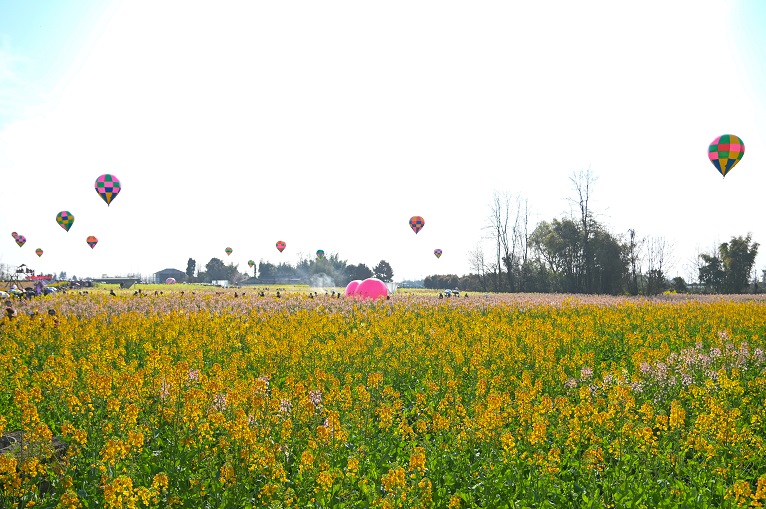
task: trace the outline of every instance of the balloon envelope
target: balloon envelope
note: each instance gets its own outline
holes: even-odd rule
[[[364,298],[372,298],[370,299],[384,298],[388,296],[388,290],[385,284],[380,280],[376,278],[368,278],[361,282],[356,288],[355,295]]]
[[[18,233],[14,231],[13,233],[12,231],[12,236],[15,240],[18,237]]]
[[[227,257],[229,255],[233,252],[232,248],[228,247],[225,249],[225,253],[226,251]]]
[[[740,138],[734,135],[726,134],[718,137],[710,144],[708,153],[710,161],[724,177],[739,161],[743,157],[745,150],[744,144]]]
[[[167,284],[175,284],[176,282],[175,278],[169,277],[171,278],[167,278],[165,282]]]
[[[253,260],[249,260],[248,262],[248,266],[252,268],[253,266],[254,268],[255,262]]]
[[[286,243],[283,241],[278,241],[276,244],[277,249],[281,252],[286,248]]]
[[[411,217],[409,222],[410,226],[416,234],[422,229],[425,223],[423,217],[419,216],[414,216],[412,217]]]
[[[98,240],[94,235],[93,237],[92,235],[87,237],[86,241],[91,248],[92,249],[95,247],[98,242]]]
[[[57,223],[68,232],[71,227],[75,218],[69,211],[62,211],[57,214],[56,219]]]
[[[43,253],[43,250],[41,248],[37,248],[35,251],[38,257],[41,257]]]
[[[21,247],[26,243],[26,237],[23,235],[17,235],[16,240],[16,242],[20,248]]]
[[[434,252],[435,256],[439,259],[442,254],[442,250],[440,249],[435,249]]]
[[[109,205],[114,198],[121,192],[121,184],[119,180],[116,176],[109,174],[105,174],[98,177],[95,183],[95,188],[100,197]]]
[[[318,249],[316,253],[317,258],[321,259],[324,258],[325,254],[325,253],[322,249]]]
[[[348,296],[354,296],[359,285],[362,281],[360,280],[354,280],[349,283],[348,284],[345,290],[345,295]]]

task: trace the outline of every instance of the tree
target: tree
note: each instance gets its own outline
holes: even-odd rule
[[[632,295],[638,295],[639,290],[638,285],[638,275],[637,266],[639,258],[639,246],[635,238],[635,230],[630,228],[629,233],[628,260],[630,267],[630,276],[628,284],[628,292]]]
[[[582,237],[580,233],[578,224],[571,220],[565,218],[560,220],[556,219],[549,223],[545,221],[539,223],[531,235],[530,240],[534,249],[544,262],[550,271],[551,275],[549,291],[557,291],[571,293],[583,292],[579,281],[581,277],[581,265],[582,252],[581,243]]]
[[[752,237],[749,232],[745,237],[734,237],[727,243],[722,243],[718,248],[718,254],[699,254],[703,262],[699,269],[699,280],[712,290],[721,293],[743,293],[749,286],[750,277],[758,250],[759,244],[752,241]]]
[[[523,281],[517,281],[522,274],[520,267],[526,262],[528,253],[528,202],[519,196],[513,197],[508,193],[501,194],[495,191],[490,208],[491,210],[488,226],[484,229],[490,230],[492,238],[495,244],[496,260],[493,265],[495,278],[494,285],[496,290],[516,291],[523,290]]]
[[[240,276],[236,266],[231,263],[229,265],[225,265],[221,259],[213,257],[205,266],[206,270],[205,272],[198,275],[200,279],[206,282],[210,282],[218,280],[226,280],[236,282]]]
[[[592,293],[594,261],[591,246],[591,236],[595,223],[592,212],[589,206],[590,200],[590,191],[596,180],[590,169],[571,174],[570,178],[576,193],[576,197],[572,200],[578,207],[580,214],[580,223],[581,245],[582,255],[580,259],[582,265],[581,267],[583,286],[585,293]]]
[[[646,239],[645,269],[645,293],[648,295],[656,295],[662,293],[667,287],[667,281],[665,272],[669,256],[672,251],[672,245],[662,237],[650,237]]]
[[[271,280],[276,278],[277,268],[274,264],[261,260],[258,265],[259,280]]]
[[[187,262],[186,274],[189,280],[192,280],[194,276],[194,273],[196,269],[196,262],[193,258],[189,258]]]
[[[373,272],[364,264],[357,265],[348,265],[346,268],[346,274],[349,280],[362,280],[367,279],[373,276]]]
[[[477,243],[476,248],[468,253],[470,267],[476,276],[477,278],[478,286],[481,291],[486,291],[486,279],[487,267],[485,262],[485,258],[481,243]]]
[[[687,292],[688,288],[685,281],[682,277],[678,276],[673,278],[671,284],[671,288],[677,293],[683,293]]]
[[[384,282],[392,282],[394,275],[393,270],[389,263],[382,259],[373,269],[373,277],[377,278]]]

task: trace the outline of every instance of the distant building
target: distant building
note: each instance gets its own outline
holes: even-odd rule
[[[154,282],[159,284],[163,284],[169,278],[174,278],[177,282],[181,282],[185,281],[187,276],[185,272],[177,269],[168,268],[157,272],[154,275]]]

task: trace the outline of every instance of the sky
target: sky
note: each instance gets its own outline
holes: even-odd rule
[[[168,267],[184,270],[190,256],[201,269],[214,256],[248,271],[247,260],[295,263],[321,249],[351,264],[389,262],[396,281],[471,272],[469,253],[481,247],[490,258],[493,251],[486,233],[494,192],[527,200],[532,225],[571,214],[572,174],[589,169],[596,179],[591,191],[591,209],[614,235],[663,238],[672,246],[670,274],[694,279],[693,259],[734,236],[752,235],[762,246],[755,268],[766,269],[766,35],[766,3],[758,0],[600,1],[300,1],[293,2],[154,0],[0,0],[0,239],[0,264],[86,277],[150,274]],[[747,151],[737,166],[724,179],[707,159],[708,146],[716,136],[732,133],[742,138]],[[109,206],[94,191],[95,179],[105,172],[119,177],[123,189]],[[67,233],[54,220],[61,210],[71,211],[76,220]],[[425,218],[425,226],[416,236],[407,223],[414,214]],[[29,240],[19,249],[11,235],[14,230]],[[100,240],[93,250],[84,241],[91,234]],[[274,245],[279,239],[288,244],[281,254]]]

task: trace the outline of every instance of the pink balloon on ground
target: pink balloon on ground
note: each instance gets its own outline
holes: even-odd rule
[[[363,281],[360,280],[352,280],[347,286],[345,291],[345,295],[347,296],[351,296],[355,295],[356,290],[361,282]]]
[[[388,290],[385,284],[380,280],[376,278],[368,278],[361,282],[356,289],[355,295],[365,298],[377,299],[378,298],[384,298],[388,296]]]

